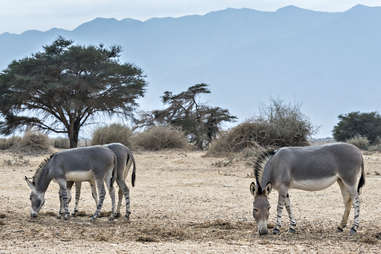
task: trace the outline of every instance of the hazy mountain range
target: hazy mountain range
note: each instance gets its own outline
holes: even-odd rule
[[[359,5],[344,12],[333,13],[312,11],[291,6],[285,7],[273,12],[267,12],[248,9],[228,9],[212,12],[205,15],[194,15],[177,18],[153,18],[143,22],[129,18],[121,20],[98,18],[80,25],[72,31],[54,28],[44,32],[32,30],[19,34],[4,33],[0,35],[0,69],[3,70],[12,60],[27,56],[41,49],[41,45],[48,44],[61,35],[81,44],[90,44],[121,45],[124,51],[121,60],[131,62],[143,68],[149,83],[146,97],[142,101],[142,109],[153,109],[160,106],[160,97],[165,89],[179,92],[196,83],[203,82],[211,84],[212,94],[205,98],[205,102],[227,108],[242,121],[257,114],[259,105],[268,102],[270,98],[277,98],[302,105],[302,110],[321,131],[316,136],[329,136],[339,114],[354,111],[372,111],[381,109],[381,7],[370,7]]]

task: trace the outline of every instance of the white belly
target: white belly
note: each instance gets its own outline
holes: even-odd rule
[[[337,177],[336,175],[334,176],[325,178],[310,180],[301,180],[297,181],[293,180],[291,183],[290,188],[301,189],[301,190],[312,191],[317,191],[322,190],[327,188],[337,181]]]
[[[69,172],[65,174],[66,180],[69,181],[89,181],[94,179],[94,175],[92,171],[93,170],[88,170],[90,171],[85,171]]]

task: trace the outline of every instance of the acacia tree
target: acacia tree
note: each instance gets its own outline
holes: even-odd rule
[[[207,88],[208,84],[201,83],[190,87],[185,91],[178,94],[173,94],[172,92],[166,91],[162,97],[161,96],[163,104],[167,105],[167,108],[160,110],[156,110],[149,112],[143,112],[140,119],[136,121],[138,127],[160,125],[169,125],[181,128],[189,138],[190,142],[195,144],[198,148],[203,149],[216,137],[221,127],[222,122],[231,122],[238,118],[232,115],[231,115],[227,109],[223,109],[219,107],[213,107],[202,104],[196,100],[198,95],[205,94],[209,94],[212,92]]]
[[[118,60],[122,49],[116,45],[108,49],[102,45],[96,46],[82,46],[76,45],[71,41],[60,37],[51,44],[43,47],[43,51],[17,61],[13,61],[0,75],[0,112],[4,119],[0,124],[0,132],[7,135],[21,127],[33,126],[46,131],[67,134],[70,141],[70,147],[77,147],[79,130],[92,119],[100,114],[117,114],[127,117],[131,117],[137,105],[136,100],[144,96],[145,78],[141,69],[129,63],[121,63]]]

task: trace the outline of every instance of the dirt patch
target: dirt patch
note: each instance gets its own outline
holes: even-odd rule
[[[28,252],[41,253],[66,252],[121,253],[125,252],[140,253],[200,252],[225,253],[277,252],[284,253],[318,252],[323,253],[347,253],[351,252],[378,253],[381,247],[381,198],[380,194],[381,178],[375,175],[368,175],[361,196],[360,228],[356,236],[349,236],[349,229],[353,219],[353,212],[344,233],[337,233],[336,228],[341,219],[344,209],[339,187],[335,185],[323,191],[317,192],[290,191],[291,203],[297,222],[297,233],[288,233],[288,218],[285,210],[280,235],[258,236],[256,225],[252,217],[252,197],[249,191],[249,185],[252,179],[247,177],[252,169],[237,161],[223,167],[217,163],[221,158],[204,157],[198,152],[190,152],[185,155],[176,152],[167,151],[163,152],[141,152],[136,154],[137,167],[137,180],[135,188],[130,187],[132,213],[129,222],[123,216],[113,221],[109,221],[111,202],[107,195],[101,217],[92,223],[89,217],[95,212],[95,206],[89,185],[84,183],[79,207],[80,211],[76,217],[72,217],[67,221],[57,218],[59,206],[57,185],[52,182],[45,196],[46,202],[38,217],[32,220],[29,215],[29,190],[23,179],[24,175],[32,176],[36,167],[45,157],[25,157],[30,161],[30,165],[10,167],[0,165],[0,201],[0,253],[19,253]],[[381,157],[378,153],[365,156],[366,170],[380,172]],[[273,226],[276,215],[277,192],[273,191],[270,196],[271,209],[269,227]],[[13,156],[10,152],[0,155],[0,159],[7,159]],[[127,181],[130,186],[131,176],[127,176]],[[124,204],[121,211],[124,212]]]

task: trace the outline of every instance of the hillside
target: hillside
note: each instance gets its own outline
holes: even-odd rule
[[[166,90],[180,91],[197,82],[204,82],[211,85],[212,93],[208,102],[230,109],[241,121],[256,114],[259,105],[267,102],[271,97],[302,104],[302,111],[307,114],[315,125],[320,126],[320,131],[317,136],[328,136],[337,120],[337,115],[351,111],[371,111],[380,109],[381,93],[381,78],[379,70],[381,66],[381,35],[378,31],[381,24],[381,8],[358,5],[344,12],[330,13],[306,10],[293,6],[284,7],[274,12],[266,12],[249,9],[227,9],[209,13],[203,16],[195,15],[176,18],[153,18],[143,22],[131,19],[118,20],[114,19],[97,18],[81,25],[71,31],[55,28],[44,32],[32,30],[19,34],[0,34],[0,69],[3,70],[12,60],[27,56],[41,49],[41,45],[49,43],[60,35],[82,44],[90,44],[121,45],[124,50],[121,60],[132,62],[143,68],[149,81],[147,96],[142,101],[142,109],[151,109],[160,105],[159,96]]]

